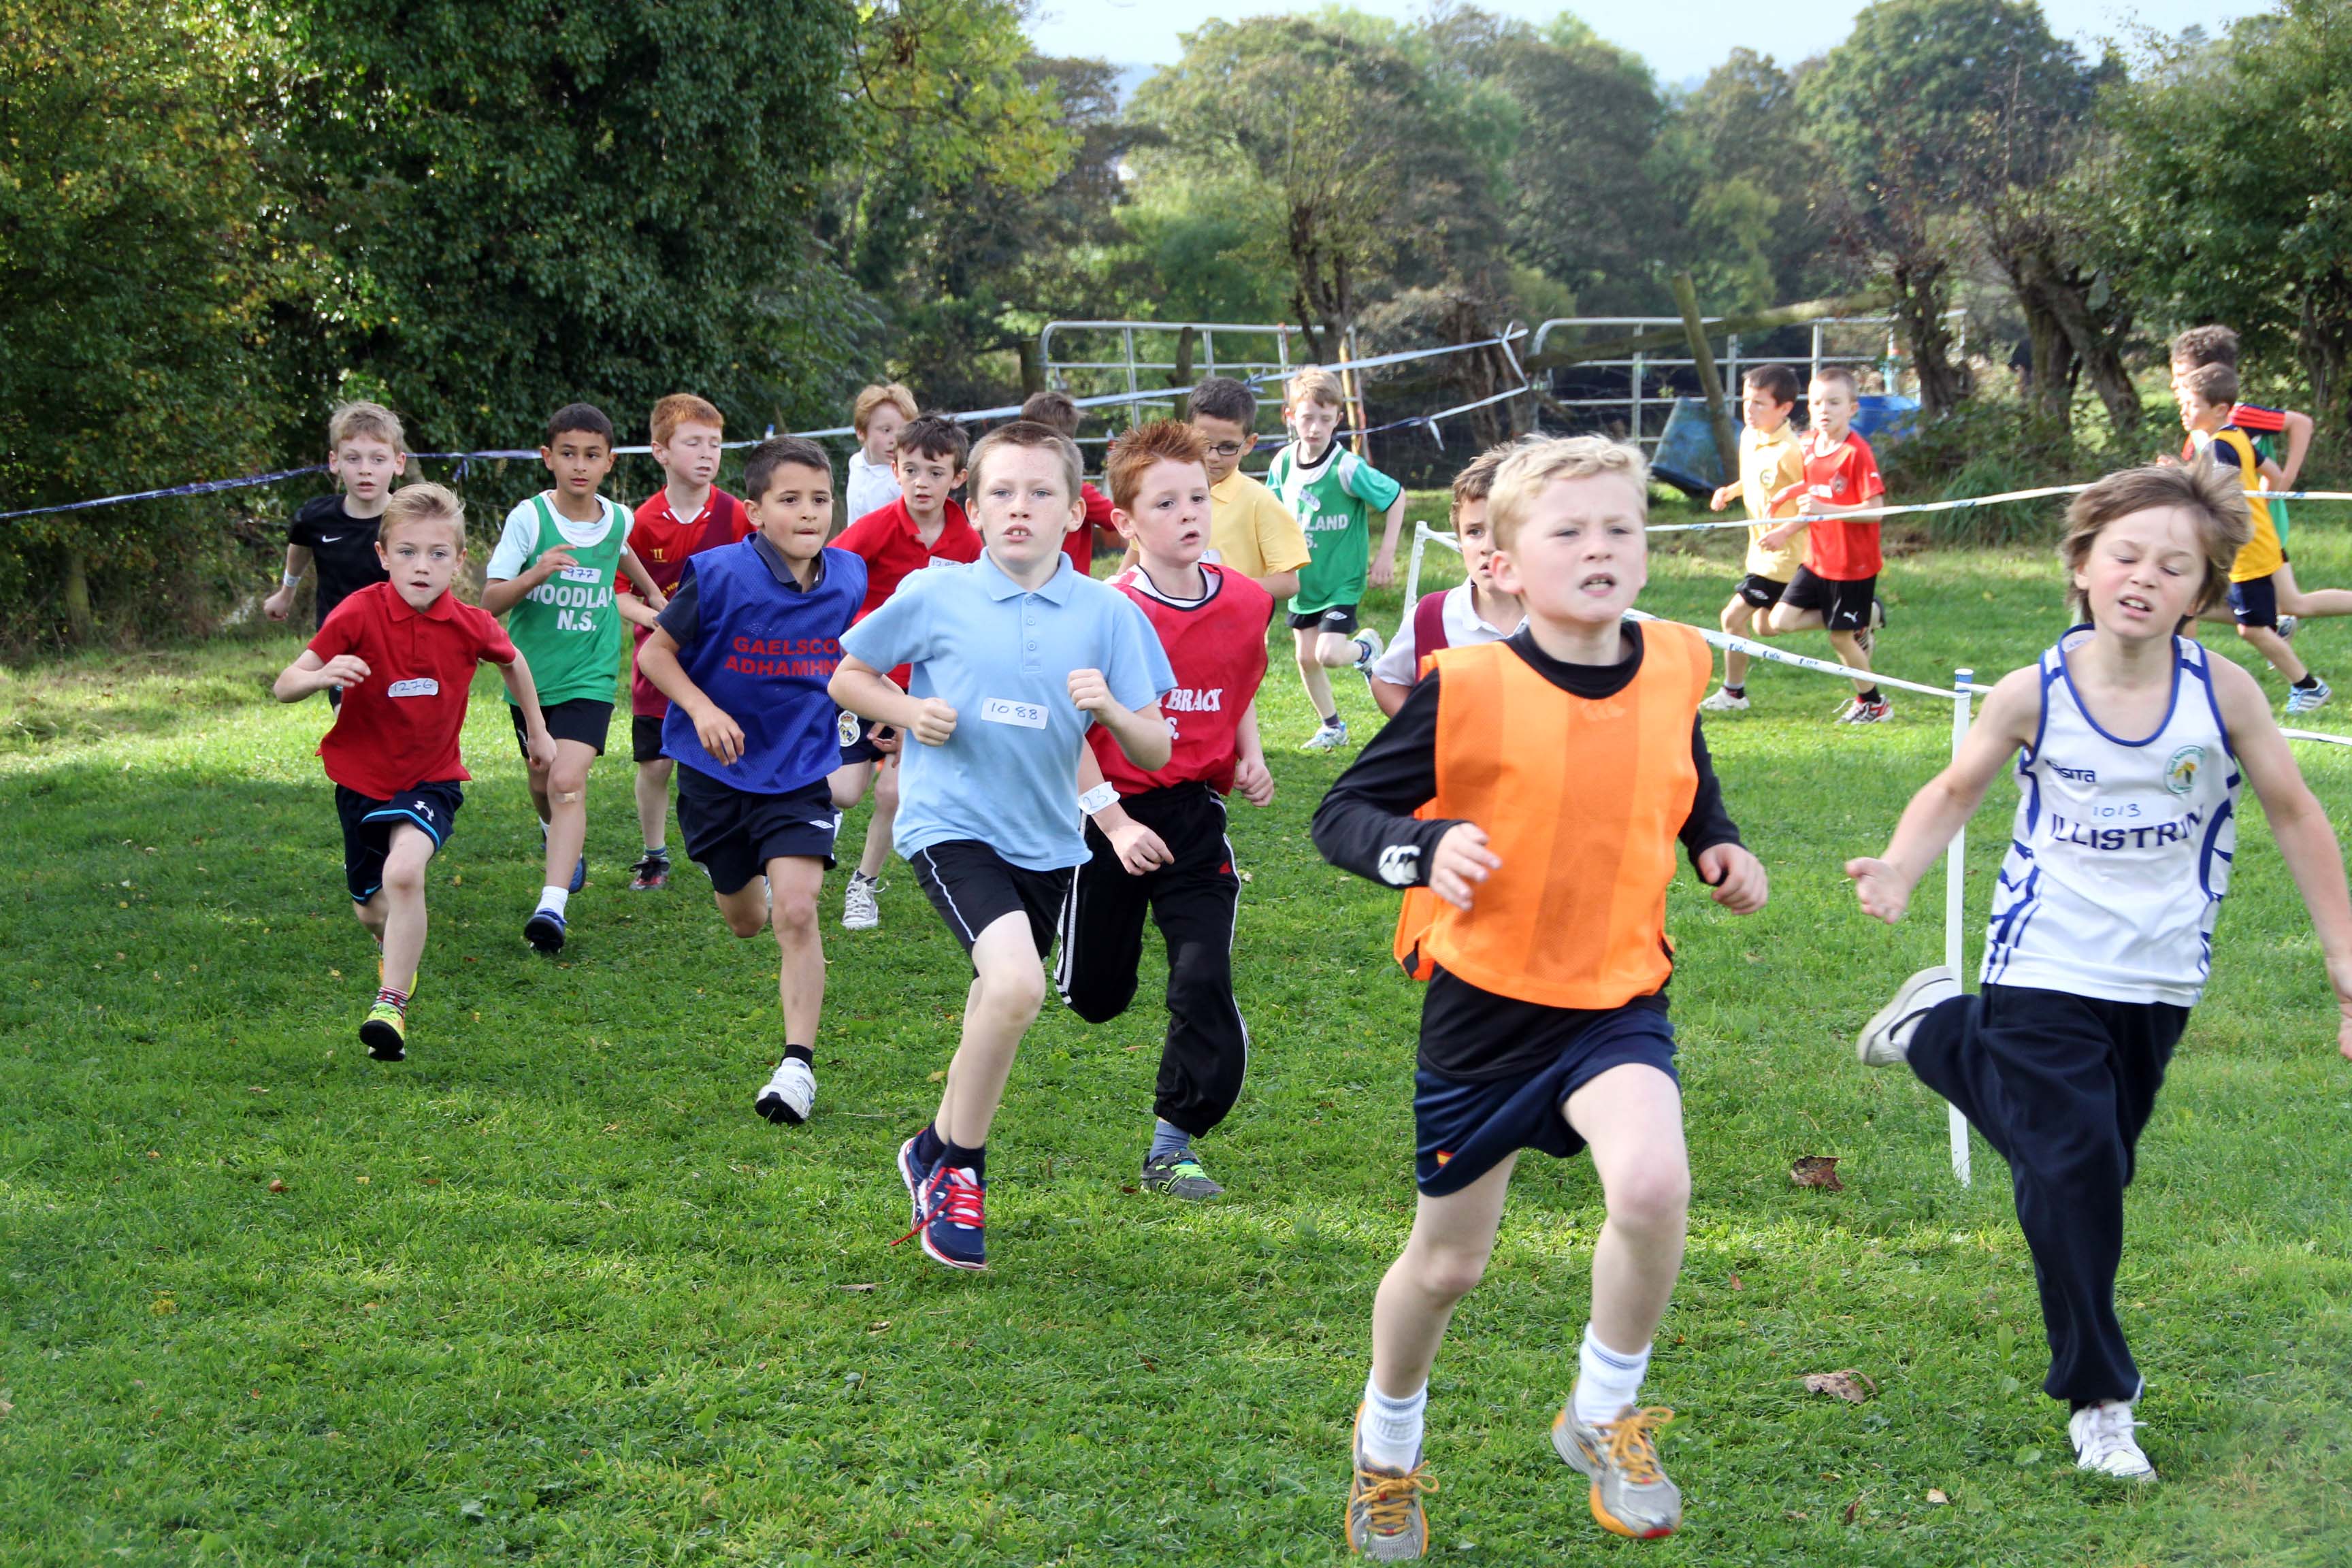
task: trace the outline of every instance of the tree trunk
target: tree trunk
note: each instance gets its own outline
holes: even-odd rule
[[[1928,420],[1938,418],[1957,406],[1968,394],[1968,379],[1964,367],[1957,366],[1950,360],[1950,335],[1943,319],[1948,293],[1944,267],[1938,262],[1900,263],[1892,269],[1893,312],[1911,349],[1922,412]]]
[[[2088,372],[2116,435],[2127,436],[2137,431],[2143,416],[2138,393],[2122,360],[2119,344],[2128,333],[2129,318],[2111,300],[2104,310],[2090,304],[2095,279],[2063,264],[2044,248],[2023,255],[2012,274],[2021,305],[2032,296],[2028,319],[2038,309],[2062,331],[2078,365]]]
[[[68,640],[78,646],[85,646],[93,639],[95,629],[84,555],[80,550],[68,548],[64,556],[62,595],[67,616]]]

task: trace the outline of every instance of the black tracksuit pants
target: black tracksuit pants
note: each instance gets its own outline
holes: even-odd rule
[[[1101,1024],[1121,1016],[1135,997],[1147,910],[1158,925],[1168,948],[1168,1025],[1157,1084],[1155,1113],[1192,1136],[1206,1134],[1226,1116],[1239,1096],[1245,1072],[1249,1039],[1233,989],[1232,951],[1240,883],[1225,833],[1225,803],[1204,784],[1192,783],[1126,797],[1121,803],[1129,816],[1160,835],[1175,862],[1138,877],[1127,871],[1106,837],[1089,822],[1086,836],[1093,858],[1077,868],[1065,912],[1056,985],[1066,1005],[1090,1023]]]
[[[1920,1080],[1958,1108],[2011,1167],[2016,1210],[2032,1257],[2052,1360],[2044,1392],[2074,1405],[2137,1398],[2142,1383],[2116,1316],[2114,1291],[2123,1240],[2124,1193],[2134,1173],[2136,1147],[2189,1009],[2163,1004],[2115,1002],[2033,988],[1986,984],[1980,993],[1947,1001],[1920,1021],[1907,1061]]]

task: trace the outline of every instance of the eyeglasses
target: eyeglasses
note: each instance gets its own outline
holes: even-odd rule
[[[1245,444],[1234,441],[1226,441],[1206,446],[1205,450],[1208,455],[1222,458],[1238,456],[1247,449]]]

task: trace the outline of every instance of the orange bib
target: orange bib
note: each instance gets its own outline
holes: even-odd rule
[[[1669,623],[1643,623],[1643,658],[1633,682],[1613,697],[1593,701],[1556,687],[1502,642],[1443,650],[1426,662],[1441,673],[1435,755],[1436,794],[1417,816],[1472,821],[1486,831],[1501,866],[1476,891],[1472,910],[1458,910],[1424,888],[1408,889],[1394,943],[1395,957],[1417,979],[1427,979],[1437,963],[1480,989],[1554,1008],[1611,1008],[1663,987],[1673,969],[1664,915],[1680,832],[1695,800],[1698,776],[1690,742],[1698,705],[1712,674],[1712,653],[1696,630]]]

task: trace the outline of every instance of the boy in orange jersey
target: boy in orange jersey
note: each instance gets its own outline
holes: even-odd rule
[[[1105,467],[1118,528],[1140,552],[1138,563],[1110,579],[1146,616],[1169,658],[1177,685],[1162,698],[1173,754],[1157,770],[1136,766],[1107,730],[1090,729],[1078,775],[1089,860],[1077,868],[1064,913],[1057,988],[1065,1002],[1088,1023],[1104,1024],[1122,1015],[1136,996],[1147,913],[1157,922],[1167,946],[1167,1026],[1157,1083],[1154,1135],[1139,1179],[1144,1189],[1194,1202],[1222,1194],[1192,1146],[1229,1114],[1244,1083],[1249,1035],[1234,992],[1232,953],[1241,884],[1226,830],[1225,795],[1235,789],[1259,807],[1271,804],[1275,785],[1262,752],[1255,699],[1266,669],[1266,633],[1276,601],[1243,573],[1205,563],[1212,510],[1202,438],[1189,425],[1159,420],[1121,435]]]
[[[1428,980],[1415,1078],[1419,1202],[1411,1237],[1375,1297],[1372,1370],[1358,1415],[1347,1526],[1355,1551],[1384,1562],[1421,1556],[1427,1543],[1422,1434],[1429,1373],[1453,1310],[1484,1272],[1517,1153],[1529,1147],[1560,1158],[1590,1147],[1608,1215],[1593,1253],[1591,1306],[1571,1395],[1551,1426],[1555,1450],[1590,1479],[1589,1506],[1599,1523],[1621,1536],[1663,1537],[1680,1523],[1680,1493],[1661,1469],[1652,1434],[1672,1413],[1638,1406],[1640,1386],[1683,1253],[1689,1182],[1665,992],[1673,960],[1663,921],[1677,838],[1721,905],[1744,915],[1764,906],[1767,879],[1726,813],[1698,722],[1713,656],[1690,627],[1622,620],[1646,579],[1646,466],[1636,449],[1591,436],[1528,443],[1497,471],[1489,503],[1496,585],[1520,598],[1528,620],[1509,639],[1439,652],[1397,715],[1332,787],[1312,822],[1315,845],[1334,865],[1430,896],[1408,900],[1395,951],[1410,972]],[[1507,713],[1514,744],[1494,745]]]

